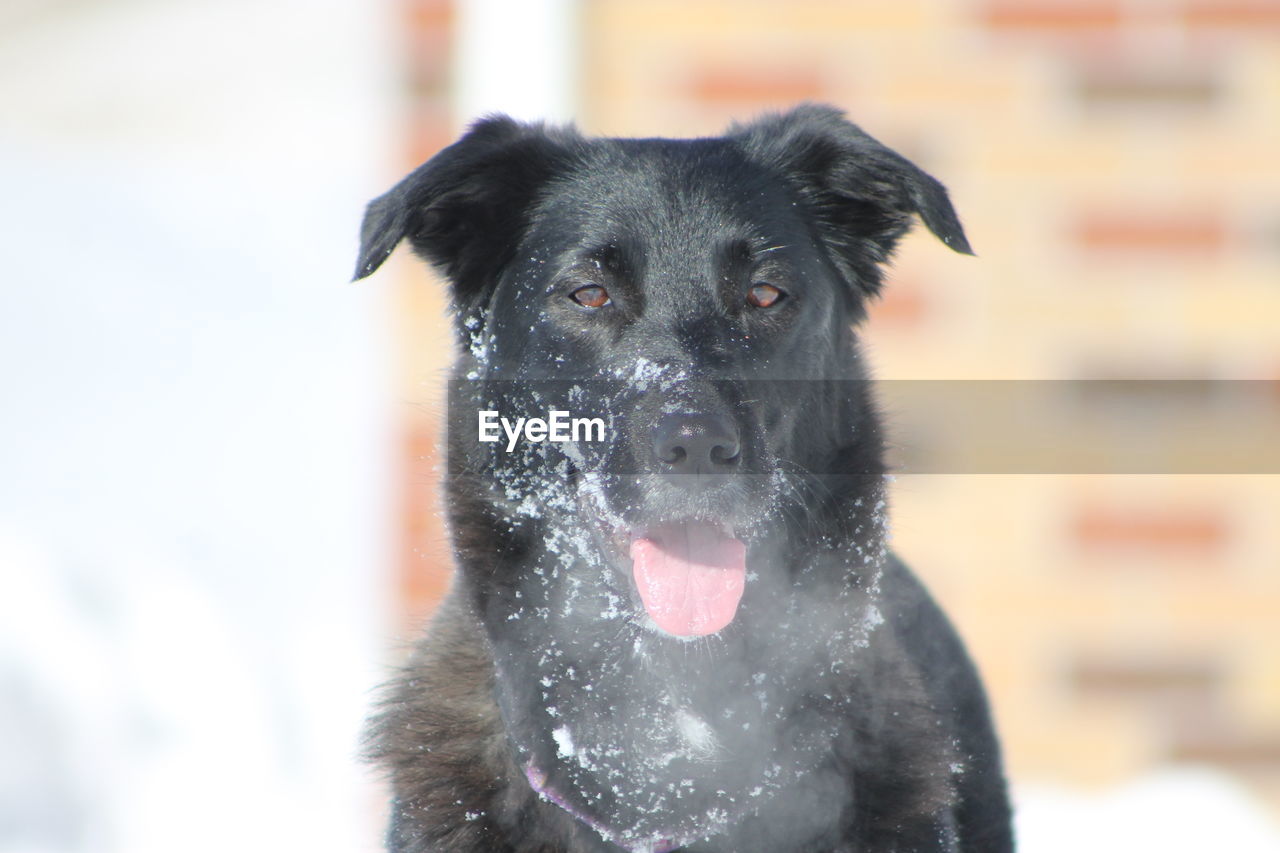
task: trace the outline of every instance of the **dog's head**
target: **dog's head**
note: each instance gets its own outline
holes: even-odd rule
[[[496,511],[515,516],[556,504],[560,515],[576,513],[614,563],[626,566],[646,612],[663,631],[688,637],[716,632],[734,619],[742,593],[751,541],[824,511],[813,475],[880,475],[880,439],[874,412],[859,380],[863,376],[852,328],[881,286],[881,268],[916,215],[950,248],[968,253],[968,244],[943,185],[848,122],[834,109],[810,105],[731,129],[725,136],[705,139],[587,139],[570,130],[524,124],[500,117],[485,120],[368,207],[356,278],[372,273],[403,238],[448,277],[462,354],[455,377],[472,385],[451,414],[451,451],[490,478]],[[558,411],[604,422],[605,441],[530,446],[524,438],[477,443],[477,408],[513,422]],[[804,497],[805,513],[787,507]]]
[[[826,757],[838,732],[823,723],[796,727],[791,718],[810,693],[840,721],[840,691],[826,684],[883,620],[875,600],[882,559],[881,442],[852,329],[881,285],[881,268],[916,215],[953,250],[970,251],[942,185],[826,107],[805,106],[704,140],[596,139],[501,118],[487,119],[368,207],[356,277],[368,276],[404,238],[449,278],[461,353],[450,395],[448,504],[465,590],[488,635],[497,673],[495,694],[511,741],[533,787],[623,846],[650,850],[658,839],[704,838],[753,805],[743,792],[780,792]],[[705,656],[669,639],[716,635]],[[837,783],[821,792],[823,802],[843,796]],[[556,411],[569,440],[554,442]],[[520,427],[532,417],[544,421],[536,433]],[[488,411],[491,442],[479,418]]]

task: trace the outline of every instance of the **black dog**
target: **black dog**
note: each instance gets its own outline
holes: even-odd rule
[[[882,443],[853,328],[881,284],[881,268],[916,214],[952,250],[970,250],[943,186],[826,107],[806,106],[704,139],[587,139],[572,131],[488,118],[368,207],[356,278],[371,274],[403,238],[448,276],[462,349],[450,395],[447,500],[459,572],[416,657],[395,684],[370,733],[371,755],[390,772],[396,794],[388,843],[392,851],[956,851],[994,853],[1013,849],[997,744],[981,685],[956,635],[913,576],[885,548]]]

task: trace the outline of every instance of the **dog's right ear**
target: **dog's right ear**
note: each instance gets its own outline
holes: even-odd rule
[[[392,189],[369,204],[362,225],[359,257],[353,280],[360,280],[377,270],[403,238],[409,240],[416,253],[443,271],[451,284],[456,309],[466,311],[494,286],[500,270],[509,260],[527,224],[528,214],[539,190],[566,167],[580,138],[572,129],[549,129],[540,124],[523,124],[501,115],[477,121],[465,136],[416,169]]]

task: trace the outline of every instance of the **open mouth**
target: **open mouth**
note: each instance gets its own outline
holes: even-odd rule
[[[652,527],[631,538],[630,549],[633,577],[645,610],[659,628],[670,634],[682,637],[696,637],[716,633],[731,623],[735,616],[744,590],[746,575],[746,545],[729,531],[708,522],[686,521]]]

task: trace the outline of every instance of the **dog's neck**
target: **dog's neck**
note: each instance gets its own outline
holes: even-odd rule
[[[621,582],[596,552],[573,553],[563,535],[549,532],[555,547],[536,549],[542,562],[524,568],[527,583],[491,593],[480,610],[495,653],[497,696],[509,734],[533,789],[614,844],[636,851],[662,851],[711,835],[759,809],[830,758],[838,720],[848,715],[830,662],[855,658],[880,619],[875,605],[883,543],[882,530],[862,530],[860,542],[809,552],[808,563],[766,579],[754,578],[757,594],[746,599],[739,617],[721,635],[685,642],[643,626],[627,607]],[[757,556],[769,566],[793,550],[781,541]],[[798,729],[793,721],[803,716],[808,725]]]

